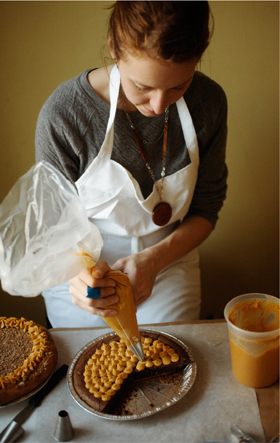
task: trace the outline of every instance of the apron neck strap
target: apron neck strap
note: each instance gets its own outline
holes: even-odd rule
[[[183,96],[176,103],[177,108],[181,124],[182,129],[186,142],[191,160],[193,162],[199,163],[199,154],[198,143],[196,134],[192,119],[188,108]]]
[[[110,158],[112,151],[113,147],[114,131],[114,122],[117,106],[120,84],[120,76],[119,71],[116,64],[112,69],[110,76],[109,85],[110,109],[109,119],[107,125],[106,133],[97,158]]]
[[[112,69],[110,76],[109,90],[110,96],[110,114],[107,126],[106,136],[107,135],[111,128],[114,121],[116,112],[119,93],[120,83],[120,76],[119,71],[117,65],[115,65]]]

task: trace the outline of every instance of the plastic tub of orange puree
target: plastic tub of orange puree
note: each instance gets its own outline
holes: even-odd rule
[[[232,373],[236,380],[244,385],[255,388],[260,388],[269,386],[276,382],[279,376],[279,335],[280,331],[279,326],[280,308],[279,299],[270,295],[253,293],[238,296],[230,301],[225,307],[224,314],[228,326],[231,360]]]

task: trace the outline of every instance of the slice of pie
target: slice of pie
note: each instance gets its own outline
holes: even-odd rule
[[[18,399],[30,393],[47,380],[52,373],[56,365],[57,359],[57,349],[49,331],[42,326],[23,318],[19,319],[14,317],[0,317],[0,405],[5,405]]]
[[[76,392],[81,399],[91,407],[97,411],[106,413],[113,410],[116,405],[125,398],[126,393],[137,380],[147,378],[159,377],[165,374],[172,374],[183,368],[190,363],[190,359],[186,351],[178,344],[160,333],[146,332],[140,331],[145,360],[140,362],[133,353],[117,335],[110,336],[95,343],[84,352],[77,361],[73,370],[73,385]]]

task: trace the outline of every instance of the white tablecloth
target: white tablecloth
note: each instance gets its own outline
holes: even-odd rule
[[[230,426],[235,423],[258,442],[265,442],[255,390],[239,384],[232,375],[231,371],[227,327],[225,323],[219,323],[209,324],[199,324],[159,326],[153,328],[170,334],[183,341],[191,350],[197,363],[197,376],[194,384],[190,391],[176,404],[154,415],[140,420],[126,421],[117,421],[107,420],[93,415],[81,408],[73,399],[64,380],[49,394],[23,425],[25,432],[20,441],[41,443],[55,441],[53,435],[59,410],[66,410],[69,414],[75,433],[74,442],[100,442],[105,443],[125,442],[134,443],[147,442],[151,443],[160,442],[172,443],[187,442],[217,442],[238,443],[238,439],[230,434]],[[86,344],[97,337],[111,331],[109,329],[91,330],[50,330],[58,348],[59,356],[57,368],[64,363],[70,365],[76,353]],[[15,405],[0,409],[0,431],[4,428],[8,423],[29,401],[25,401]]]

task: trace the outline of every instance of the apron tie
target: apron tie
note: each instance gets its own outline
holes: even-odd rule
[[[135,254],[143,250],[144,248],[143,242],[141,238],[133,236],[132,238],[131,236],[131,254]]]

